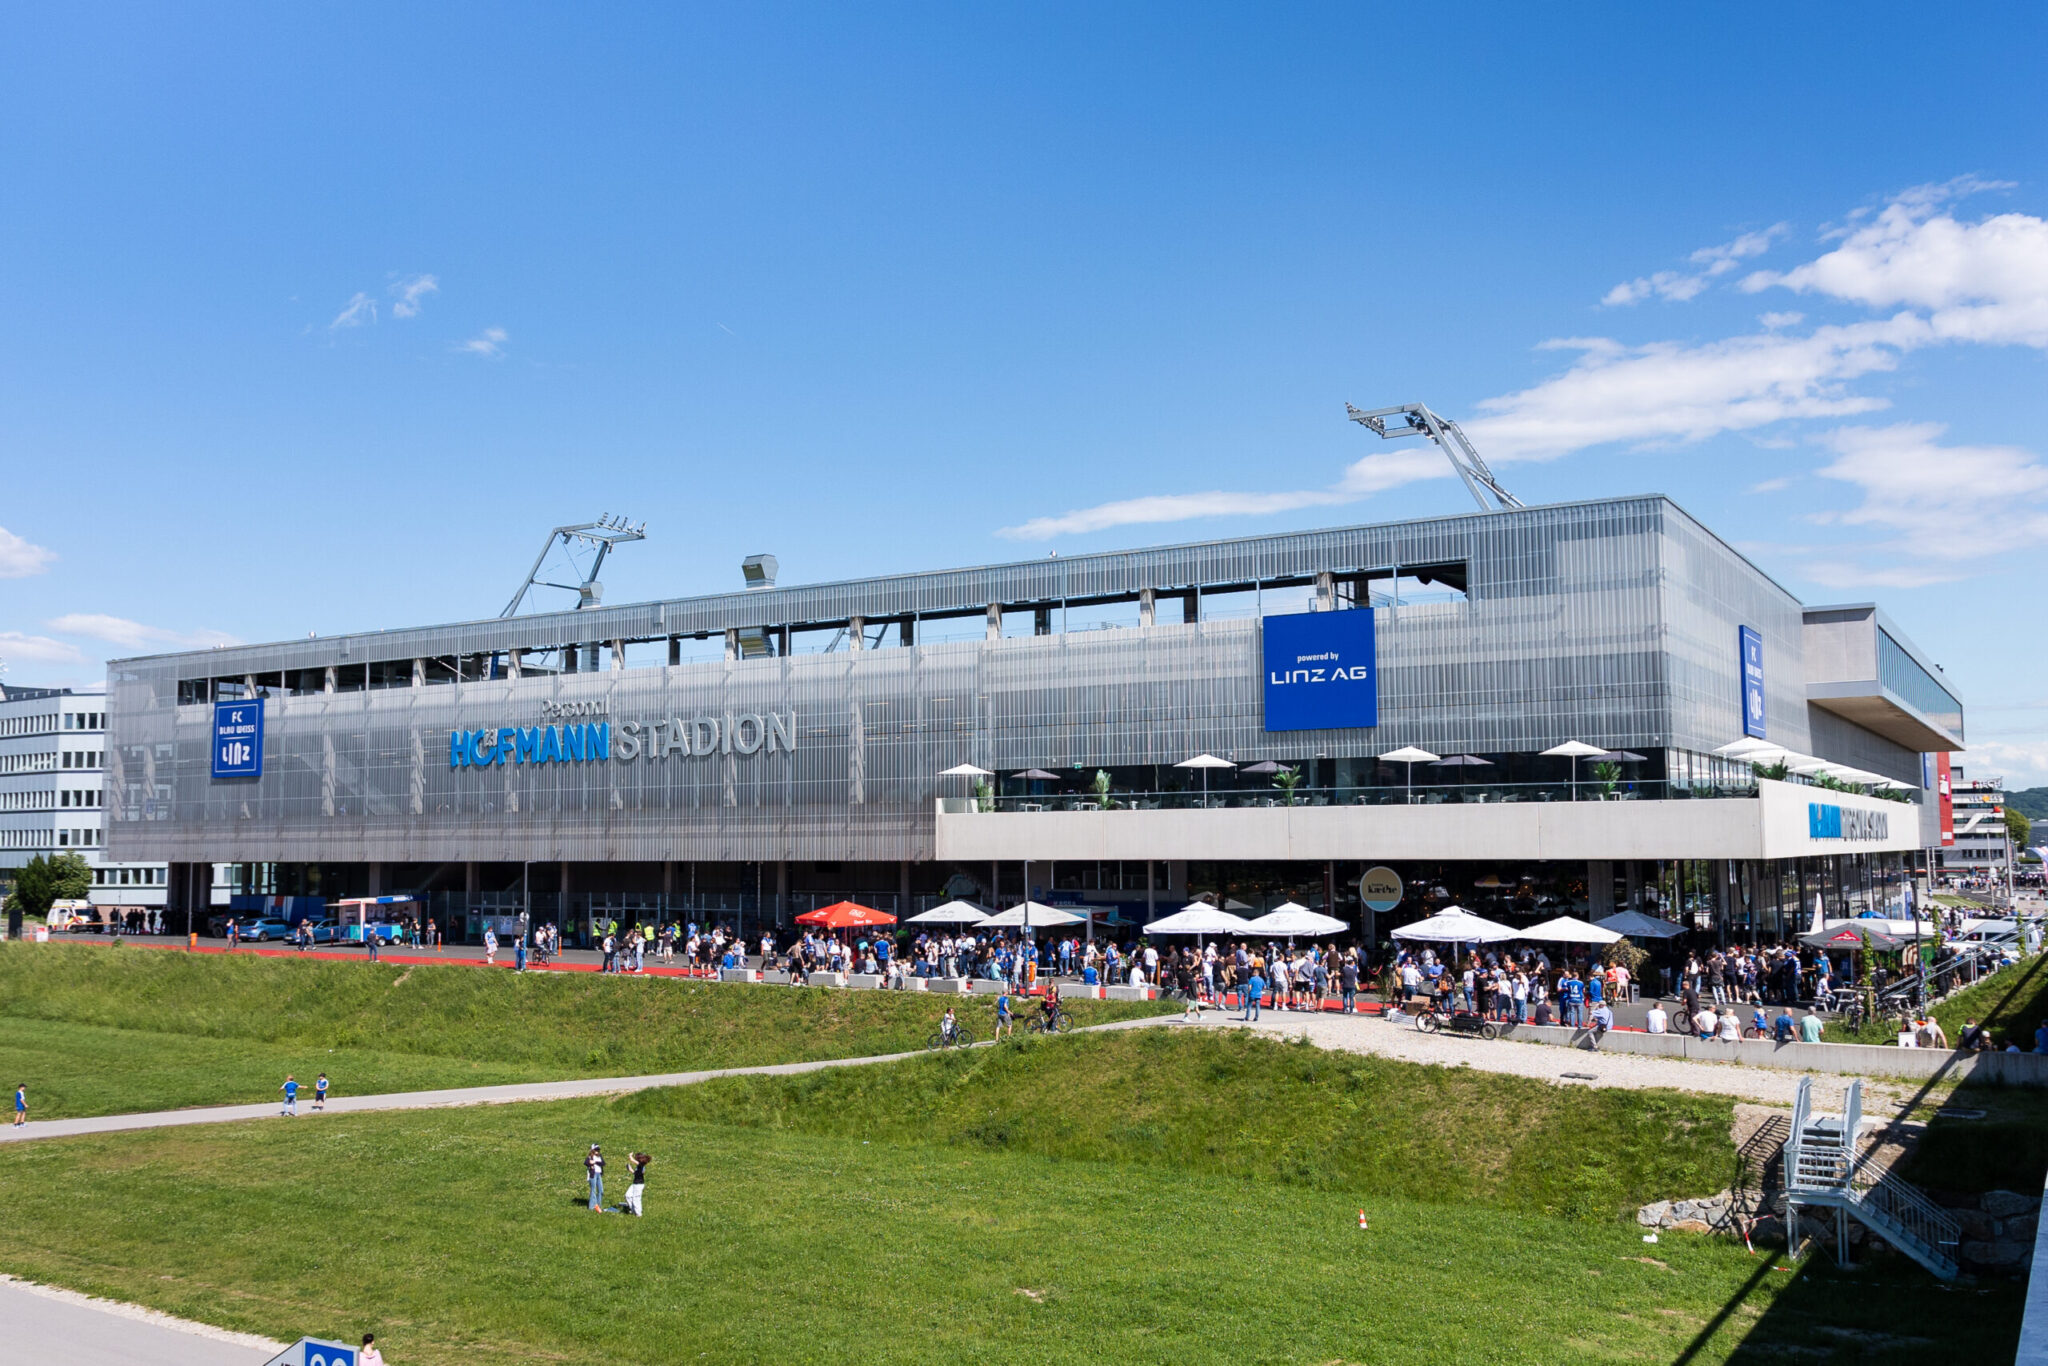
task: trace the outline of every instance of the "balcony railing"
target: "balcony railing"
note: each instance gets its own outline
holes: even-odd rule
[[[1596,782],[1433,784],[1411,790],[1400,787],[1297,787],[1292,794],[1269,788],[1153,792],[1113,790],[1105,797],[1090,791],[941,799],[946,813],[1129,810],[1237,809],[1301,807],[1473,804],[1503,805],[1529,803],[1755,798],[1756,786],[1653,781]]]

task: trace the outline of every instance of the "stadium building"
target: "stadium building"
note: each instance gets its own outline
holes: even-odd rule
[[[778,921],[845,895],[907,915],[951,894],[1005,906],[1025,895],[1138,924],[1203,892],[1259,908],[1288,896],[1385,929],[1445,899],[1506,918],[1639,906],[1738,938],[1803,928],[1817,898],[1832,915],[1899,906],[1917,853],[1940,842],[1938,814],[1921,784],[1963,744],[1962,705],[1937,669],[1875,605],[1807,607],[1667,498],[1642,496],[799,586],[775,585],[772,556],[750,561],[750,588],[708,596],[119,660],[109,666],[105,839],[111,860],[169,864],[173,912],[206,908],[221,864],[241,895],[419,894],[454,934],[522,906],[572,929],[620,912]]]

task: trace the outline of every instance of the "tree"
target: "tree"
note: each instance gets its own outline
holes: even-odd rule
[[[25,914],[45,917],[54,901],[61,899],[85,899],[91,888],[91,871],[84,858],[76,853],[53,856],[36,855],[17,873],[14,900]]]
[[[2031,822],[2028,817],[2012,806],[2008,804],[2004,810],[2006,826],[2015,851],[2023,851],[2027,848],[2031,831]]]

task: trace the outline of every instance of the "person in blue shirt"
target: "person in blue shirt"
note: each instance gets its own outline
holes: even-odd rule
[[[18,1128],[26,1123],[28,1107],[25,1084],[18,1084],[14,1096],[14,1114],[13,1125]]]
[[[1009,995],[1007,989],[998,993],[996,1003],[996,1011],[995,1038],[1000,1039],[1008,1032],[1014,1035],[1014,1022],[1011,1014]]]
[[[2043,1019],[2040,1027],[2037,1031],[2035,1053],[2048,1055],[2048,1019]]]
[[[284,1095],[284,1100],[281,1114],[287,1116],[296,1116],[296,1099],[299,1086],[293,1075],[289,1074],[280,1089]]]
[[[1267,982],[1254,968],[1249,979],[1245,982],[1241,1002],[1244,1008],[1243,1020],[1252,1021],[1259,1019],[1263,996],[1266,990]]]
[[[329,1080],[324,1071],[317,1076],[315,1084],[315,1094],[312,1107],[314,1111],[323,1111],[329,1088]]]
[[[1791,1042],[1797,1027],[1788,1007],[1782,1007],[1772,1024],[1772,1035],[1775,1041],[1782,1044]]]
[[[1560,985],[1560,994],[1563,1000],[1565,1025],[1576,1028],[1584,1024],[1583,1005],[1585,997],[1585,984],[1568,969]]]

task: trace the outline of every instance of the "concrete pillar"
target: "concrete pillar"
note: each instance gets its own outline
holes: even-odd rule
[[[622,671],[625,667],[625,648],[622,640],[614,639],[609,644],[611,670],[615,672]]]
[[[1148,588],[1140,589],[1138,602],[1139,608],[1139,626],[1150,627],[1156,624],[1156,599],[1155,590]]]
[[[1002,627],[1002,609],[1000,604],[990,603],[986,610],[986,627],[985,638],[992,641],[1000,639]]]
[[[254,674],[245,675],[244,681],[245,697],[254,698],[258,696],[256,681]]]
[[[673,896],[675,892],[675,861],[663,861],[662,866],[662,892],[665,897]]]
[[[855,616],[850,619],[848,627],[849,651],[860,651],[865,649],[864,631],[865,627],[865,618]]]
[[[1335,610],[1336,600],[1334,574],[1330,571],[1318,571],[1315,584],[1315,599],[1314,610],[1321,611]]]
[[[1196,623],[1200,618],[1199,590],[1191,590],[1182,596],[1183,608],[1183,623]]]
[[[467,861],[464,865],[464,888],[466,896],[474,896],[480,893],[480,863],[473,861]]]
[[[785,909],[788,903],[789,892],[788,865],[786,861],[776,861],[775,902],[773,909],[774,922],[780,924]]]
[[[672,667],[680,665],[681,661],[681,638],[677,636],[669,636],[667,640],[667,664]]]
[[[911,881],[911,865],[909,861],[899,861],[899,891],[898,914],[899,920],[907,918],[910,913]]]
[[[578,672],[578,663],[579,647],[573,643],[563,648],[563,672],[568,673]]]
[[[412,686],[416,688],[425,686],[425,659],[415,657],[412,662]]]
[[[1167,870],[1169,899],[1177,902],[1184,902],[1187,895],[1187,862],[1183,860],[1167,861]]]
[[[915,624],[913,619],[906,618],[899,624],[899,644],[906,648],[913,646],[916,642],[915,637]]]
[[[1596,920],[1614,913],[1613,894],[1613,863],[1608,860],[1590,860],[1587,865],[1587,882],[1589,907],[1588,920]]]
[[[330,665],[325,668],[323,691],[331,695],[337,691],[338,679],[338,666]]]
[[[1156,918],[1156,862],[1148,858],[1146,862],[1146,905],[1148,922]]]
[[[373,861],[367,864],[367,894],[373,896],[383,895],[385,891],[384,880],[384,866],[382,862]]]
[[[1038,636],[1046,636],[1052,634],[1051,621],[1051,607],[1042,606],[1034,609],[1034,634]]]
[[[740,658],[739,635],[737,628],[729,627],[725,630],[724,657],[727,662],[735,661]]]

